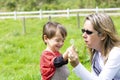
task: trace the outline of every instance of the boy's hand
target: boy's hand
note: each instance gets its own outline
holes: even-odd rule
[[[63,54],[63,57],[65,61],[68,60],[68,56],[73,46],[69,46],[71,47],[67,48],[66,52]]]
[[[75,48],[76,47],[72,46],[69,48],[69,52],[68,57],[70,62],[73,67],[76,67],[79,63],[78,55],[76,51],[75,52]]]

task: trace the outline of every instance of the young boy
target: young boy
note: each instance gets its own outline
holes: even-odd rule
[[[46,46],[46,48],[42,53],[40,61],[40,68],[41,76],[42,80],[67,80],[68,74],[69,76],[69,71],[66,65],[68,62],[68,50],[66,50],[66,52],[62,55],[59,51],[62,46],[63,46],[65,38],[66,38],[67,34],[66,30],[60,23],[54,22],[47,22],[43,27],[43,31],[42,38]]]

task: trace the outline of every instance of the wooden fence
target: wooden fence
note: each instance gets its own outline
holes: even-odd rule
[[[91,13],[104,12],[108,14],[108,15],[115,16],[120,16],[120,8],[101,8],[95,7],[97,8],[89,9],[73,9],[59,10],[51,10],[43,11],[45,10],[35,11],[31,11],[17,12],[18,11],[10,12],[0,12],[0,19],[5,19],[12,18],[16,20],[16,19],[23,18],[38,18],[42,19],[42,18],[57,17],[64,17],[77,16],[75,15],[79,14],[79,16],[85,16]]]

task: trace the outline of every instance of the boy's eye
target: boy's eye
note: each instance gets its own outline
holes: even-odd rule
[[[61,40],[56,39],[56,42],[59,42]]]
[[[64,42],[64,40],[58,39],[56,39],[56,42]]]
[[[64,42],[64,40],[61,41]]]

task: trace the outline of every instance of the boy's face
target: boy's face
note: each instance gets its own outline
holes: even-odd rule
[[[64,39],[59,31],[60,30],[58,30],[55,35],[55,36],[50,39],[47,38],[46,41],[47,45],[47,49],[48,48],[54,52],[55,51],[59,51],[59,49],[63,46],[64,42],[65,39]]]

